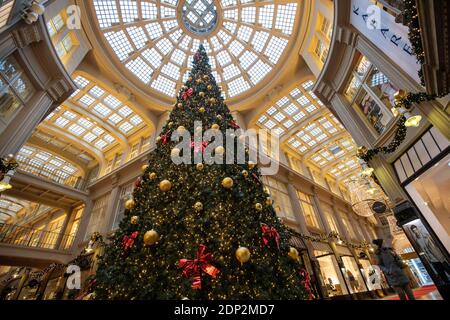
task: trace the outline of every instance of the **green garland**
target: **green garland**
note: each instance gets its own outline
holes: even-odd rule
[[[418,63],[422,66],[425,64],[425,56],[421,37],[420,26],[417,9],[416,2],[415,0],[404,0],[404,6],[403,15],[405,24],[408,26],[409,30],[408,37],[411,43],[413,51],[417,59]],[[418,73],[422,86],[425,86],[425,81],[423,71],[421,67]]]
[[[395,133],[393,140],[386,146],[379,147],[372,149],[368,149],[363,146],[358,149],[357,157],[363,160],[367,163],[375,156],[379,154],[379,153],[388,154],[395,152],[405,139],[407,132],[407,128],[405,125],[406,118],[403,116],[401,116],[397,123],[398,128]],[[398,108],[403,106],[406,110],[410,109],[413,104],[418,104],[425,101],[431,101],[436,99],[437,95],[432,95],[422,92],[418,93],[406,93],[402,96],[396,99],[395,106]]]

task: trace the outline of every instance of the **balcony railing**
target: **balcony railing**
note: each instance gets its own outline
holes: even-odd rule
[[[41,230],[15,225],[0,223],[0,243],[30,247],[50,249],[69,250],[74,242],[74,235],[65,234],[61,236],[61,233]]]
[[[30,174],[48,179],[59,184],[69,186],[79,190],[84,190],[86,186],[85,180],[81,176],[77,176],[68,174],[62,174],[55,171],[46,170],[45,168],[34,166],[33,164],[25,162],[20,162],[19,170]]]

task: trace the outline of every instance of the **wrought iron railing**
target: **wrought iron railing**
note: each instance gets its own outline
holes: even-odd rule
[[[26,162],[20,161],[20,165],[19,170],[34,175],[45,178],[57,183],[68,186],[72,187],[79,190],[85,190],[86,186],[85,180],[80,176],[71,175],[67,174],[60,174],[55,171],[46,170],[46,169],[38,166],[34,166],[33,164]]]
[[[42,230],[4,223],[0,223],[0,243],[22,246],[48,249],[69,250],[74,242],[74,235],[66,234],[61,235],[61,233]]]

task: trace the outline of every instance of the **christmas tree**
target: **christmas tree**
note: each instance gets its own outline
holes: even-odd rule
[[[308,277],[299,262],[298,252],[289,245],[289,233],[276,216],[272,203],[261,182],[261,174],[254,162],[247,160],[242,164],[208,164],[204,163],[174,164],[171,156],[181,153],[170,136],[175,132],[188,133],[189,138],[194,137],[195,131],[213,129],[226,136],[226,129],[237,129],[238,127],[225,103],[211,71],[207,54],[201,45],[194,57],[193,68],[185,84],[180,91],[175,105],[166,124],[157,140],[157,147],[150,155],[148,165],[143,166],[143,174],[136,182],[132,198],[125,202],[125,216],[119,228],[111,238],[100,261],[96,276],[95,294],[98,299],[311,299]],[[192,141],[192,156],[207,152],[209,146],[213,141]],[[219,146],[213,149],[212,154],[225,157],[225,147]],[[201,121],[201,128],[195,126],[193,121]],[[235,135],[235,146],[240,142]]]

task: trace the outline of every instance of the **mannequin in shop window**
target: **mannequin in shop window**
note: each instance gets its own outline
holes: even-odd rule
[[[450,283],[449,277],[450,275],[450,268],[446,259],[439,249],[435,244],[433,240],[429,234],[423,234],[415,224],[410,227],[411,232],[420,248],[423,250],[425,256],[429,261],[434,269],[441,279],[447,283]]]
[[[354,292],[358,292],[359,290],[359,286],[358,282],[355,277],[350,270],[347,270],[347,276],[349,280],[350,284],[350,285]]]
[[[415,300],[413,292],[410,286],[410,281],[404,270],[403,270],[406,266],[392,248],[383,247],[383,239],[376,239],[372,241],[377,247],[375,254],[375,259],[380,268],[383,272],[389,284],[396,292],[401,300],[407,300],[407,296],[409,300]]]

